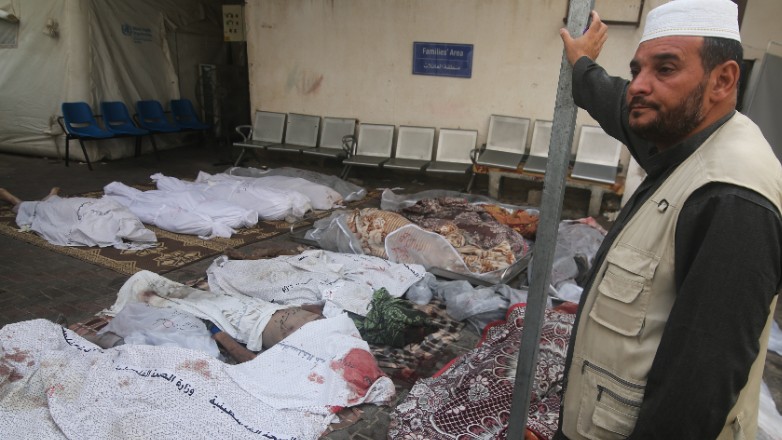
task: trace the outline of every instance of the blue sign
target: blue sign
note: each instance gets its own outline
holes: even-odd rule
[[[413,74],[455,77],[466,78],[471,78],[473,49],[473,44],[467,44],[431,43],[424,42],[414,42],[413,47]]]

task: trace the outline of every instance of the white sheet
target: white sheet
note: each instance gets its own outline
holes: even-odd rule
[[[178,191],[162,191],[158,190],[142,191],[119,182],[112,182],[104,187],[105,194],[128,208],[144,222],[171,232],[196,235],[206,238],[219,237],[229,238],[238,228],[250,227],[258,223],[257,211],[244,208],[234,203],[222,200],[209,200],[197,191],[182,190]]]
[[[318,353],[326,365],[335,366],[336,373],[317,377],[323,380],[310,402],[311,407],[300,409],[309,403],[298,400],[293,402],[294,410],[273,407],[245,390],[261,390],[301,380],[300,370],[290,374],[284,369],[276,369],[273,376],[260,368],[265,358],[263,354],[232,372],[234,368],[198,351],[169,347],[129,345],[103,350],[66,329],[44,320],[36,320],[7,325],[0,330],[0,435],[3,439],[138,439],[203,438],[239,439],[250,438],[317,439],[334,418],[332,406],[324,406],[322,402],[344,403],[348,406],[363,403],[386,403],[394,396],[394,386],[387,377],[381,377],[367,387],[372,390],[347,403],[341,396],[352,396],[347,371],[338,367],[348,363],[344,352],[337,351],[321,354],[319,331],[307,335],[307,325],[296,333],[304,335],[295,342],[298,350],[280,349],[279,359],[295,365],[305,352]],[[338,321],[330,335],[338,334],[340,338],[354,337],[341,331]]]
[[[104,197],[99,199],[78,197],[66,198],[52,196],[43,201],[21,202],[15,222],[22,228],[28,228],[37,233],[52,244],[64,246],[93,246],[106,247],[110,246],[120,249],[141,249],[153,245],[157,240],[156,235],[142,224],[141,220],[129,210],[112,199]]]
[[[352,406],[366,399],[373,402],[388,402],[393,396],[394,384],[379,368],[366,343],[361,337],[352,320],[345,313],[332,318],[316,320],[308,323],[266,351],[254,361],[236,365],[228,369],[228,374],[247,391],[260,400],[276,409],[297,409],[322,412],[323,408]],[[264,380],[258,380],[259,372],[263,372]]]
[[[257,168],[249,167],[232,167],[224,172],[230,175],[252,177],[281,176],[300,177],[315,183],[325,185],[340,193],[344,201],[348,202],[360,200],[366,197],[367,193],[366,189],[333,175],[320,173],[313,171],[289,167],[262,170]]]
[[[322,210],[329,210],[342,205],[342,195],[330,187],[320,184],[314,183],[303,178],[286,176],[249,177],[226,174],[222,173],[213,175],[200,171],[195,182],[207,183],[228,182],[243,182],[248,183],[254,187],[275,189],[299,192],[309,199],[313,209]]]
[[[346,254],[321,250],[311,250],[295,256],[282,256],[266,260],[230,260],[224,257],[219,258],[206,270],[211,291],[235,295],[245,295],[276,303],[297,305],[330,301],[351,312],[365,316],[369,308],[373,292],[384,286],[393,297],[403,296],[408,288],[422,278],[426,272],[423,266],[415,264],[398,264],[374,256]]]
[[[145,303],[159,308],[171,307],[191,314],[199,318],[211,321],[235,339],[246,344],[248,349],[255,351],[262,351],[262,333],[275,311],[291,307],[287,305],[275,304],[239,294],[205,291],[189,287],[148,271],[140,271],[130,277],[120,289],[116,303],[103,313],[114,316],[130,303]]]
[[[221,200],[233,202],[247,209],[256,211],[262,220],[282,220],[290,217],[300,218],[312,208],[310,199],[299,192],[260,187],[249,181],[189,182],[157,173],[150,177],[156,182],[158,190],[169,191],[179,191],[184,190],[197,191],[209,200]]]

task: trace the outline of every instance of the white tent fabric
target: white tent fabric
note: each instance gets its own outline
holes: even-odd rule
[[[190,52],[184,45],[185,38],[175,38],[178,31],[187,29],[222,40],[219,19],[220,2],[216,0],[202,0],[196,8],[190,0],[147,0],[112,2],[97,0],[0,0],[0,9],[13,12],[19,19],[17,47],[0,48],[0,91],[0,151],[54,157],[64,157],[64,137],[57,122],[62,102],[85,101],[98,113],[100,101],[124,101],[132,111],[134,103],[141,99],[155,99],[164,102],[184,95],[195,101],[195,90],[180,89],[184,68],[177,67],[172,50]],[[131,156],[135,150],[132,139],[119,139],[85,143],[91,161]],[[188,64],[219,62],[220,53],[204,46],[199,52],[193,51]],[[83,159],[81,148],[71,148],[71,156],[79,160]],[[158,146],[164,147],[165,138],[161,138]]]

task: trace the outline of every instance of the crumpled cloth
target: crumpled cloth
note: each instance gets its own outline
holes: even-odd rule
[[[419,341],[408,341],[407,334],[417,328],[421,330],[420,339],[423,339],[424,333],[429,333],[436,328],[428,325],[428,315],[420,310],[415,309],[409,301],[391,296],[384,287],[374,292],[370,309],[365,317],[354,317],[353,320],[363,339],[371,344],[380,345],[388,345],[392,347],[403,347],[411,342],[421,342]]]
[[[264,353],[241,366],[246,371],[254,371],[251,377],[231,370],[235,368],[198,351],[178,348],[129,345],[103,350],[65,328],[44,320],[34,320],[7,325],[0,330],[0,438],[9,439],[31,438],[84,440],[201,438],[250,439],[316,439],[335,418],[335,404],[386,403],[393,397],[394,389],[389,378],[381,376],[359,388],[354,372],[372,372],[369,360],[361,364],[364,369],[350,369],[352,357],[367,359],[350,351],[330,351],[322,347],[317,328],[311,335],[303,326],[301,338],[288,344],[295,349],[280,348],[279,359],[295,364],[307,352],[316,353],[332,373],[314,378],[326,394],[310,395],[309,408],[305,402],[297,402],[288,409],[270,405],[247,390],[259,389],[265,381],[280,385],[302,380],[299,370],[290,375],[284,368],[269,374],[260,367],[264,360]],[[339,324],[329,334],[361,341]],[[367,389],[363,396],[356,392]]]
[[[125,282],[118,293],[116,303],[102,313],[115,317],[127,304],[142,303],[161,308],[171,308],[192,314],[198,318],[211,321],[236,340],[246,344],[249,350],[259,351],[263,348],[262,339],[263,331],[274,313],[290,306],[279,304],[275,304],[239,294],[230,294],[222,292],[213,292],[196,289],[168,279],[149,271],[139,271]]]

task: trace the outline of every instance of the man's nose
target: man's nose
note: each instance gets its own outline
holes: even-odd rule
[[[628,90],[628,96],[644,95],[648,95],[651,90],[651,79],[647,73],[643,72],[638,72],[635,76],[631,81]]]

